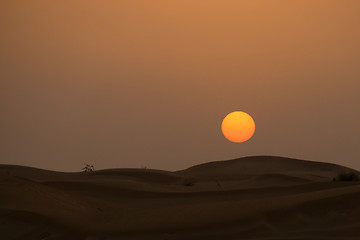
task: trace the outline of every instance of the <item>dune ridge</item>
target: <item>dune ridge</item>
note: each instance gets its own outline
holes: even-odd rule
[[[360,232],[360,208],[357,203],[360,198],[360,182],[332,182],[339,172],[359,172],[353,169],[334,164],[270,156],[255,156],[201,164],[182,170],[173,172],[148,169],[107,169],[88,173],[80,172],[65,173],[12,165],[0,165],[0,231],[1,239],[233,239],[356,239]]]

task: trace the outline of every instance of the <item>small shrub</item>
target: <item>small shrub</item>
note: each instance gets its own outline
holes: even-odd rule
[[[85,164],[84,168],[82,170],[85,172],[90,172],[94,171],[94,166],[89,164]]]
[[[195,185],[194,182],[188,179],[185,179],[183,183],[184,186],[194,186]]]
[[[359,181],[359,175],[357,173],[353,172],[341,172],[343,173],[339,173],[336,179],[336,181]]]

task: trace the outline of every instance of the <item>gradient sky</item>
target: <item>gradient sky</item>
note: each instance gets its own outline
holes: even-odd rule
[[[180,0],[124,1],[24,1],[0,0],[0,163],[24,165],[63,171],[79,171],[85,162],[94,164],[96,169],[131,167],[143,167],[176,170],[204,162],[229,159],[250,155],[275,155],[330,162],[360,169],[360,1],[356,0],[242,1]],[[246,111],[256,121],[256,131],[252,139],[244,143],[231,143],[223,137],[220,127],[222,119],[230,112],[237,110]]]

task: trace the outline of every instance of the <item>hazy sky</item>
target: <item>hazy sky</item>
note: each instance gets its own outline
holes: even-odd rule
[[[276,155],[336,163],[360,169],[360,1],[356,0],[240,1],[183,0],[73,1],[26,1],[0,0],[0,164],[18,164],[62,171],[79,171],[85,162],[94,164],[96,169],[131,167],[143,167],[176,170],[209,161],[229,159],[250,155]],[[237,110],[248,112],[255,120],[256,130],[252,139],[244,143],[231,143],[223,137],[220,128],[222,119],[230,112]]]

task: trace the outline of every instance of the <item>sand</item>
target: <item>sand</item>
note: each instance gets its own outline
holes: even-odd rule
[[[102,170],[89,173],[62,173],[21,166],[0,165],[0,239],[163,239],[268,239],[318,240],[329,239],[360,239],[360,182],[347,182],[331,181],[341,172],[358,172],[352,169],[333,164],[277,157],[259,156],[201,164],[181,171],[173,172],[148,169],[116,169]]]

